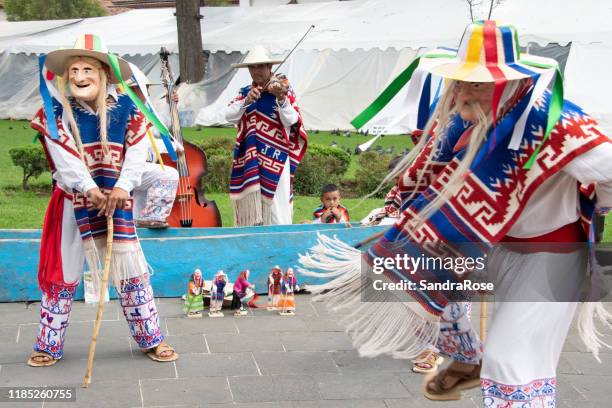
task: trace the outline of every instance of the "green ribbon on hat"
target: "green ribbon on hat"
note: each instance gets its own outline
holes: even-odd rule
[[[170,132],[167,128],[152,111],[148,108],[146,106],[126,84],[122,77],[117,57],[115,54],[109,53],[108,55],[111,68],[118,79],[124,90],[129,97],[150,122],[155,126],[160,133],[170,156],[174,162],[178,159],[169,137]]]
[[[350,123],[357,129],[359,129],[377,115],[410,80],[415,70],[418,66],[420,61],[420,57],[414,60],[399,76],[394,79],[372,103],[355,118]]]
[[[556,125],[560,118],[562,113],[564,96],[563,82],[562,75],[558,66],[556,70],[555,80],[553,85],[547,120],[546,130],[541,142],[537,147],[527,162],[523,165],[523,169],[531,169],[541,148],[550,135],[551,132]],[[550,68],[550,66],[529,61],[521,60],[522,64],[529,65],[539,68]]]
[[[359,129],[367,123],[383,109],[411,79],[413,74],[420,62],[421,58],[454,58],[454,55],[439,53],[430,53],[417,58],[393,80],[369,106],[350,122],[357,129]]]

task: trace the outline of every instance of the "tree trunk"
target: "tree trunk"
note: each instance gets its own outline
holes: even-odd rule
[[[24,175],[22,181],[22,187],[24,191],[25,191],[29,190],[28,183],[28,181],[31,175],[29,174],[24,173]]]
[[[182,0],[176,2],[176,13],[180,69],[180,78],[181,82],[192,83],[198,82],[203,78],[205,66],[204,57],[202,49],[202,43],[200,23],[201,16],[199,10],[200,0]]]

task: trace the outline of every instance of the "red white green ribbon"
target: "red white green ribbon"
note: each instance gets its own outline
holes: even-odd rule
[[[391,101],[406,84],[410,81],[422,58],[453,58],[454,55],[442,53],[430,53],[417,58],[393,80],[369,106],[350,122],[357,129],[359,129],[369,122],[374,117]]]
[[[177,161],[177,155],[169,136],[169,131],[167,128],[159,119],[135,94],[125,83],[124,79],[122,78],[117,56],[115,54],[109,53],[108,55],[111,68],[118,79],[124,90],[129,97],[150,122],[157,128],[161,136],[167,151],[173,161]]]

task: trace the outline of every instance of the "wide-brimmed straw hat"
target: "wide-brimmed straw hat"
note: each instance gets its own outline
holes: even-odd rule
[[[563,100],[563,83],[556,60],[520,53],[517,30],[511,25],[499,25],[493,20],[473,22],[465,30],[458,49],[439,48],[426,52],[418,57],[387,86],[376,99],[357,116],[351,122],[356,129],[362,128],[384,108],[398,93],[408,83],[408,103],[405,109],[409,114],[408,126],[415,130],[424,128],[439,95],[440,85],[434,93],[430,86],[433,82],[432,76],[445,79],[472,82],[486,82],[495,84],[492,103],[492,111],[496,113],[504,88],[508,81],[531,78],[534,86],[529,100],[518,117],[508,147],[516,150],[520,144],[529,114],[539,98],[550,88],[553,109],[548,121],[552,124],[558,120]]]
[[[441,59],[438,64],[434,64],[426,69],[433,74],[449,79],[471,82],[495,82],[521,79],[531,77],[536,77],[547,71],[556,70],[558,64],[554,59],[525,54],[521,55],[518,43],[518,35],[516,29],[512,26],[499,25],[493,20],[473,22],[467,27],[455,56],[445,60]],[[428,53],[423,56],[430,59],[433,53]]]
[[[276,59],[272,59],[269,54],[267,49],[259,44],[253,48],[249,51],[247,55],[241,63],[236,63],[231,65],[232,68],[242,68],[247,67],[251,65],[266,64],[280,64],[283,60]]]
[[[63,75],[66,68],[67,61],[72,57],[88,57],[96,59],[110,67],[109,54],[108,49],[103,41],[99,36],[91,34],[83,34],[77,38],[73,48],[62,49],[50,52],[47,56],[45,61],[45,65],[49,70],[58,75]],[[132,76],[132,72],[128,62],[123,59],[118,57],[118,62],[122,78],[127,79]],[[115,75],[111,68],[109,80],[112,83],[119,83],[119,79]]]

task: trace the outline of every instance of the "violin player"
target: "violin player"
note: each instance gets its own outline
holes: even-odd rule
[[[232,68],[248,68],[252,83],[240,89],[237,96],[229,103],[225,113],[226,120],[237,126],[237,137],[234,152],[230,183],[230,197],[233,202],[236,226],[269,225],[291,224],[293,209],[293,176],[307,149],[307,136],[299,109],[296,102],[296,96],[285,75],[277,75],[272,72],[272,67],[284,61],[272,59],[264,46],[255,46],[241,63],[232,64]]]

